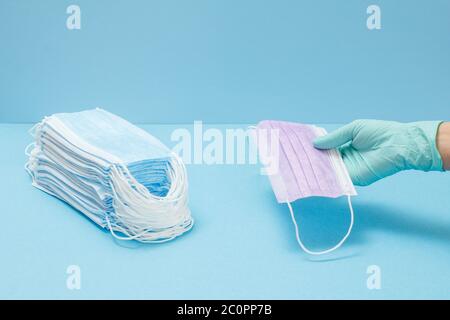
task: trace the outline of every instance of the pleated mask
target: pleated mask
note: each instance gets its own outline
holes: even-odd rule
[[[45,118],[30,130],[35,141],[27,148],[26,153],[29,157],[25,168],[30,175],[34,186],[68,203],[102,227],[109,230],[113,236],[121,240],[136,240],[142,242],[154,243],[169,241],[191,229],[194,223],[188,205],[188,189],[186,169],[180,158],[155,137],[118,116],[99,108],[73,113],[58,113]]]
[[[272,167],[268,175],[274,193],[278,202],[287,203],[295,229],[297,241],[302,249],[309,254],[318,255],[328,253],[335,250],[341,246],[350,234],[353,224],[353,210],[350,197],[357,194],[341,156],[337,150],[319,150],[313,147],[313,139],[326,134],[326,130],[316,126],[289,122],[264,120],[256,126],[256,134],[259,156],[263,164],[270,163]],[[313,196],[336,198],[343,196],[347,196],[350,213],[350,224],[346,234],[338,244],[329,249],[321,251],[313,251],[308,249],[301,240],[298,227],[291,204],[296,200]]]

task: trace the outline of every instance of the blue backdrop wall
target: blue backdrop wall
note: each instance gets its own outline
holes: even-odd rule
[[[450,119],[450,0],[398,0],[394,1],[372,0],[190,0],[113,0],[48,0],[44,1],[0,0],[0,122],[33,122],[54,112],[71,111],[100,106],[136,122],[176,123],[200,120],[207,122],[236,123],[253,122],[266,118],[289,119],[298,121],[327,123],[349,121],[355,118],[376,118],[401,120],[430,119]],[[381,30],[368,30],[366,9],[371,3],[381,7]],[[67,30],[67,6],[75,4],[81,8],[81,30]]]

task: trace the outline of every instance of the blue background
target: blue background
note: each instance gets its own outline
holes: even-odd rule
[[[31,139],[27,132],[29,125],[11,125],[0,125],[0,144],[5,152],[1,157],[0,174],[2,180],[0,192],[2,231],[0,235],[0,298],[36,298],[77,299],[81,298],[222,299],[298,299],[302,298],[369,299],[450,299],[450,176],[445,173],[404,172],[378,182],[368,188],[357,188],[359,195],[353,198],[355,225],[347,242],[335,253],[321,257],[308,257],[298,246],[287,206],[277,204],[267,177],[259,174],[260,165],[188,165],[190,207],[196,223],[190,232],[171,242],[159,245],[141,245],[137,243],[116,243],[108,232],[103,231],[71,207],[32,186],[23,166],[26,159],[22,149]],[[294,206],[302,237],[307,245],[314,249],[323,249],[335,244],[344,234],[350,220],[346,199],[311,198],[295,202]],[[66,285],[66,267],[77,264],[81,269],[81,290],[67,290]],[[145,125],[144,129],[159,137],[169,146],[173,145],[169,136],[179,125]],[[366,285],[367,277],[366,270],[372,264],[381,268],[381,290],[369,290]],[[237,126],[223,125],[214,127],[221,130]],[[327,124],[327,130],[336,128]]]
[[[437,173],[405,172],[383,180],[367,188],[358,188],[359,195],[354,198],[355,220],[354,230],[345,246],[329,257],[309,258],[298,248],[287,208],[276,203],[267,177],[259,175],[259,165],[189,165],[190,205],[196,224],[193,230],[175,241],[161,245],[120,244],[66,204],[34,188],[23,168],[26,159],[23,150],[32,138],[26,133],[31,124],[54,112],[73,111],[99,106],[137,123],[159,123],[144,128],[171,146],[170,135],[173,130],[198,119],[208,123],[229,123],[215,126],[221,129],[272,118],[323,124],[329,130],[356,118],[374,118],[402,120],[450,119],[450,40],[450,1],[280,0],[224,0],[160,1],[116,0],[42,1],[0,0],[0,177],[0,194],[2,230],[0,234],[0,298],[366,298],[450,298],[450,183],[448,174]],[[313,248],[326,248],[340,239],[349,223],[345,199],[331,200],[315,198],[296,202],[295,208],[306,244]],[[380,5],[382,15],[382,30],[369,31],[366,26],[366,7],[371,4]],[[82,274],[82,289],[74,292],[66,288],[66,269],[71,264],[80,265]],[[66,9],[71,3],[81,6],[82,30],[66,29]],[[378,264],[382,273],[382,290],[368,290],[366,268]]]
[[[34,122],[46,115],[62,111],[73,111],[100,106],[138,123],[183,123],[195,120],[226,123],[253,123],[264,118],[290,119],[306,122],[339,123],[359,118],[375,118],[405,120],[449,118],[450,84],[450,0],[419,1],[311,0],[307,1],[289,0],[194,0],[190,1],[168,0],[114,0],[42,1],[0,0],[0,122]],[[74,3],[81,7],[82,30],[67,30],[66,25],[66,7]],[[371,31],[366,28],[367,6],[374,3],[381,7],[382,29]]]

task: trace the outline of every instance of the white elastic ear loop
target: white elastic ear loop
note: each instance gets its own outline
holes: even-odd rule
[[[112,190],[114,197],[123,207],[120,211],[114,206],[117,217],[122,221],[123,225],[115,225],[113,226],[108,216],[105,217],[108,228],[113,237],[119,240],[135,240],[146,243],[161,243],[169,241],[191,229],[194,222],[187,207],[187,182],[185,168],[180,158],[174,155],[175,160],[170,174],[172,183],[168,194],[164,197],[153,196],[141,185],[133,178],[127,170],[123,172],[114,166],[112,166],[111,171],[113,179]],[[169,227],[154,227],[161,223],[165,225],[173,225]],[[136,191],[130,186],[130,182],[136,187]],[[146,225],[153,225],[153,227],[143,228]],[[120,236],[116,232],[122,233],[126,236]],[[144,214],[145,212],[152,213],[151,215]],[[131,210],[124,210],[129,206]],[[133,180],[128,181],[126,177]]]
[[[336,250],[337,249],[342,246],[342,245],[346,240],[350,234],[353,226],[354,220],[354,214],[350,196],[348,194],[348,203],[350,211],[350,224],[348,230],[346,234],[338,244],[331,248],[326,250],[320,251],[312,251],[307,248],[306,247],[300,239],[298,226],[295,218],[291,204],[288,201],[287,204],[289,208],[291,216],[291,218],[295,227],[296,237],[298,243],[302,249],[304,251],[309,254],[314,255],[321,255],[329,253]]]
[[[32,150],[35,146],[35,142],[31,142],[33,143],[28,144],[25,149],[24,151],[26,156],[30,157],[31,153],[31,148]]]
[[[136,240],[144,235],[149,232],[149,230],[145,230],[142,232],[133,236],[131,236],[123,237],[116,234],[113,229],[109,219],[107,215],[106,217],[106,221],[110,232],[113,237],[119,240],[125,241]],[[167,242],[174,239],[177,236],[174,236],[169,238],[158,240],[151,240],[152,243],[162,243]]]

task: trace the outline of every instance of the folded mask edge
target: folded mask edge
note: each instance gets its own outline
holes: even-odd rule
[[[334,169],[334,171],[343,191],[344,195],[352,196],[356,196],[357,194],[356,190],[351,179],[346,166],[339,151],[336,149],[330,149],[325,151],[329,154],[330,161]],[[321,127],[317,126],[313,126],[315,132],[318,137],[323,136],[327,134],[327,130]]]

